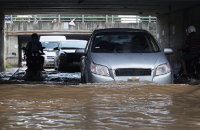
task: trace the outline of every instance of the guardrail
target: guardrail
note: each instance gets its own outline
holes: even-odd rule
[[[52,17],[42,17],[42,15],[39,16],[35,15],[29,15],[19,16],[7,15],[5,16],[5,20],[7,23],[11,22],[9,23],[25,22],[30,23],[47,22],[53,22],[51,23],[58,22],[70,22],[71,20],[71,19],[75,18],[75,22],[83,22],[81,23],[88,22],[106,22],[106,23],[110,22],[114,23],[115,22],[120,22],[133,23],[150,22],[156,22],[156,17],[149,16],[145,17],[137,16],[123,15],[125,16],[115,15],[106,15],[98,17],[94,17],[82,15],[80,18],[80,16],[78,17],[56,15],[52,15]]]

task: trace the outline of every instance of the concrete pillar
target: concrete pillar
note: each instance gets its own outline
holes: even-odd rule
[[[82,23],[84,23],[84,15],[82,15]]]
[[[19,49],[18,40],[18,36],[13,36],[9,35],[4,38],[6,38],[5,42],[6,40],[6,46],[5,50],[6,58],[5,56],[6,61],[6,65],[7,64],[14,67],[18,67],[19,65],[19,54],[18,47]]]
[[[11,14],[11,23],[13,23],[13,16]]]
[[[0,72],[3,72],[5,69],[5,62],[4,59],[5,61],[4,54],[4,30],[5,18],[3,14],[1,12],[0,14]]]
[[[37,15],[34,15],[34,23],[37,23]]]
[[[62,22],[61,21],[60,19],[60,15],[58,15],[58,23]]]
[[[108,23],[108,15],[106,15],[106,23]]]
[[[112,14],[112,23],[114,23],[114,16]]]

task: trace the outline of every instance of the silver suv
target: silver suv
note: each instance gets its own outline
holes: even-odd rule
[[[161,83],[166,84],[173,84],[173,75],[172,70],[168,61],[165,55],[168,54],[172,54],[173,50],[169,48],[165,48],[163,53],[158,43],[151,34],[147,31],[135,29],[119,28],[113,28],[111,29],[105,29],[95,30],[92,34],[91,39],[89,40],[85,49],[77,49],[76,54],[82,55],[80,67],[81,69],[81,77],[82,81],[88,83],[88,82],[93,83],[99,82],[114,81],[127,81],[131,80],[144,81],[149,81]]]
[[[59,46],[61,40],[66,40],[66,37],[64,36],[40,36],[40,42],[41,42],[43,47],[45,47],[44,52],[45,53],[44,58],[45,58],[43,67],[54,67],[54,61],[55,53],[54,48],[57,47],[58,47],[58,44]]]

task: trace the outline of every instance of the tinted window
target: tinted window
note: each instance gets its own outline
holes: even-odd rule
[[[94,52],[103,53],[146,53],[155,52],[159,52],[160,50],[154,38],[150,35],[146,33],[138,32],[107,32],[103,33],[100,33],[95,35],[94,40],[92,47],[92,51]]]
[[[42,42],[42,46],[45,47],[47,47],[43,50],[54,51],[52,50],[56,47],[58,47],[59,43],[59,42]]]
[[[87,43],[87,41],[62,41],[62,45],[61,48],[85,48],[85,47]]]

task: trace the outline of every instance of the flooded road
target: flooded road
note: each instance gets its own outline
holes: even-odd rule
[[[26,128],[33,129],[54,129],[58,130],[69,129],[85,130],[92,129],[108,129],[139,130],[153,130],[157,129],[162,130],[190,130],[188,129],[196,130],[200,130],[200,86],[184,85],[162,85],[150,83],[144,83],[122,82],[118,83],[113,83],[90,84],[68,85],[30,84],[0,84],[0,129],[11,129],[13,128],[21,130]]]
[[[0,73],[0,84],[44,84],[69,85],[79,85],[77,84],[81,83],[81,74],[79,68],[80,67],[69,68],[72,70],[55,71],[57,70],[51,69],[46,68],[45,71],[42,72],[42,78],[39,78],[35,80],[29,79],[26,78],[26,74],[25,70],[28,68],[24,67],[23,68],[19,68],[16,72],[12,73],[8,71],[9,72],[4,73]]]
[[[81,84],[80,76],[80,72],[76,71],[68,72],[59,72],[52,69],[47,69],[43,74],[44,78],[40,81],[27,81],[23,78],[25,73],[24,69],[20,69],[15,73],[8,72],[4,74],[1,74],[0,87],[0,129],[15,129],[19,130],[28,129],[54,129],[58,130],[71,129],[75,130],[102,129],[145,130],[190,130],[200,130],[200,89],[199,80],[189,79],[180,79],[176,80],[174,85],[163,85],[147,82],[112,82],[97,84]]]

